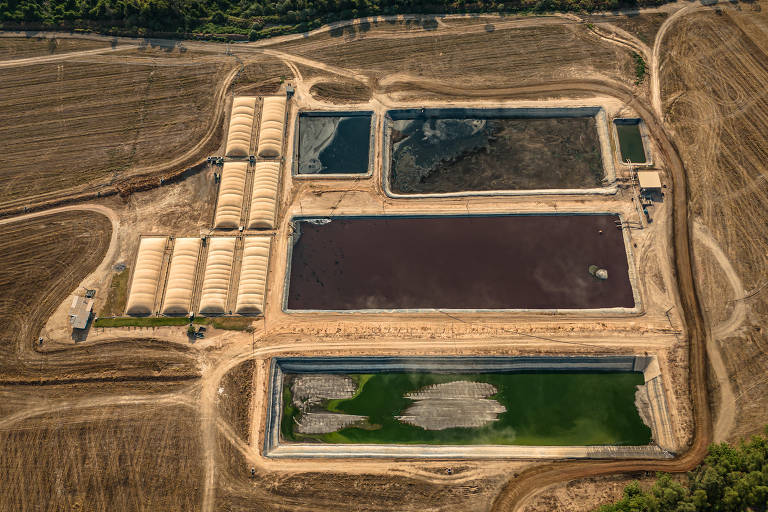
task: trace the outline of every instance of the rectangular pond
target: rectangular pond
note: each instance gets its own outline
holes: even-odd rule
[[[321,446],[336,445],[349,456],[359,448],[374,453],[388,453],[371,447],[404,445],[404,453],[415,455],[416,445],[439,451],[440,447],[480,445],[497,447],[496,456],[524,453],[519,447],[564,447],[561,451],[554,449],[541,453],[598,454],[599,450],[583,449],[587,447],[608,447],[647,448],[646,456],[656,454],[658,447],[650,445],[653,432],[637,407],[637,397],[646,392],[644,373],[650,359],[635,356],[555,357],[538,356],[410,357],[342,357],[276,358],[272,363],[265,448],[267,453],[278,448],[294,455],[308,447],[306,454],[333,453]]]
[[[635,298],[631,281],[623,231],[617,228],[618,216],[614,214],[559,214],[555,215],[402,216],[295,218],[284,308],[288,311],[367,311],[452,309],[457,310],[533,310],[635,308]],[[595,276],[597,268],[602,270],[603,280]]]
[[[641,163],[646,163],[646,154],[640,130],[640,119],[615,119],[614,122],[619,141],[621,157],[622,162]]]
[[[385,181],[393,194],[437,194],[467,192],[557,189],[599,189],[606,175],[602,153],[601,131],[607,136],[604,111],[597,107],[575,108],[419,109],[390,110],[385,119]]]
[[[370,157],[372,112],[353,111],[349,112],[316,112],[303,112],[299,113],[296,150],[294,160],[297,164],[294,173],[301,176],[351,174],[359,175],[368,173],[370,169]]]

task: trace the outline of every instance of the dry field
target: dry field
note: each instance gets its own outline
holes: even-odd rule
[[[725,253],[740,278],[748,298],[736,297],[730,287],[712,277],[721,269],[713,270],[703,262],[696,274],[713,327],[733,310],[735,298],[742,299],[747,308],[747,321],[731,335],[718,341],[734,387],[738,412],[736,428],[730,435],[734,438],[760,431],[768,421],[768,382],[764,370],[768,363],[768,273],[768,174],[766,167],[768,156],[768,96],[764,85],[768,82],[768,14],[753,10],[761,4],[744,5],[738,10],[732,7],[693,13],[676,21],[669,30],[663,43],[661,84],[665,118],[668,128],[676,139],[688,171],[692,210]]]
[[[370,101],[372,92],[370,88],[359,82],[350,80],[336,79],[337,80],[326,82],[319,82],[312,85],[310,89],[310,93],[315,99],[329,103],[349,103],[360,102],[364,103]]]
[[[641,41],[647,45],[652,46],[657,32],[661,26],[668,17],[668,13],[661,12],[659,13],[646,13],[627,16],[605,15],[597,16],[593,16],[586,18],[592,23],[598,25],[602,23],[609,23],[634,35]]]
[[[40,510],[45,511],[78,510],[98,511],[139,510],[187,511],[198,509],[201,494],[202,464],[199,419],[189,407],[169,405],[162,406],[142,405],[74,409],[39,415],[13,424],[0,426],[0,440],[3,446],[0,461],[4,476],[0,480],[0,510]]]
[[[487,510],[501,483],[499,479],[472,479],[458,483],[437,483],[394,475],[351,475],[323,472],[271,472],[257,471],[255,478],[250,478],[250,467],[238,452],[223,437],[219,436],[216,484],[216,510],[241,511],[263,510],[288,512],[329,510],[350,512],[364,510],[368,511]]]
[[[634,70],[631,54],[623,48],[611,45],[596,37],[584,26],[571,21],[558,19],[539,26],[530,26],[528,19],[518,19],[496,24],[496,28],[489,33],[485,28],[485,22],[467,24],[464,32],[440,35],[440,29],[407,31],[393,28],[383,32],[379,29],[342,36],[325,33],[279,45],[276,49],[334,66],[346,68],[378,80],[391,79],[393,74],[437,80],[453,81],[460,77],[463,86],[508,86],[557,79],[580,78],[598,75],[629,84],[633,82]]]
[[[109,47],[109,42],[105,41],[83,40],[83,39],[19,37],[15,38],[4,38],[0,39],[0,61],[29,58],[41,56],[54,55],[58,55],[76,51],[84,51]]]
[[[222,378],[218,394],[217,405],[220,416],[229,423],[239,437],[245,442],[249,441],[249,431],[251,419],[252,397],[255,361],[251,360],[240,364],[231,370]]]
[[[37,338],[37,331],[56,307],[101,260],[106,253],[112,232],[110,220],[100,214],[80,212],[73,212],[37,218],[26,222],[16,222],[0,226],[0,288],[3,292],[0,301],[0,346],[3,365],[12,367],[18,363],[18,354],[30,350]]]
[[[137,50],[123,50],[107,55],[91,55],[57,62],[0,69],[0,151],[4,156],[4,165],[0,175],[0,208],[25,205],[70,192],[117,184],[139,170],[169,161],[192,148],[217,120],[223,126],[223,118],[216,108],[216,89],[238,65],[233,59],[217,58],[187,51],[146,48]],[[0,38],[0,48],[10,45],[9,40]],[[203,151],[192,160],[206,157]]]

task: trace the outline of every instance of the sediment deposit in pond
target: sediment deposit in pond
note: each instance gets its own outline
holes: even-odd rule
[[[291,390],[294,402],[297,405],[306,402],[318,402],[328,399],[340,399],[351,398],[354,394],[357,388],[357,383],[350,378],[342,375],[324,374],[305,374],[296,376],[293,380],[291,386]]]
[[[291,262],[287,310],[435,309],[578,309],[623,307],[632,309],[635,305],[623,235],[615,223],[620,219],[615,215],[501,215],[497,216],[369,217],[296,220]],[[591,264],[608,270],[609,280],[598,280],[588,272]]]
[[[290,380],[301,374],[285,374],[281,398],[283,405],[280,423],[281,442],[316,442],[338,444],[410,444],[465,445],[478,444],[564,446],[605,445],[647,445],[651,439],[651,430],[643,422],[635,406],[635,389],[645,381],[641,372],[624,372],[612,373],[543,371],[532,373],[465,373],[391,372],[343,375],[357,382],[357,388],[352,398],[325,401],[309,412],[350,416],[340,421],[356,421],[334,432],[310,434],[299,431],[296,427],[302,417],[302,412],[292,405]],[[497,419],[477,425],[474,418],[466,418],[476,413],[449,403],[465,402],[487,400]],[[410,414],[409,409],[420,401],[436,401],[428,407],[429,417],[423,414]],[[398,418],[409,415],[421,417],[425,421],[419,426],[403,422]],[[488,418],[488,409],[483,409],[480,414]]]
[[[350,415],[344,414],[316,412],[308,412],[301,415],[295,428],[296,432],[303,434],[322,434],[334,432],[342,429],[359,422],[366,420],[365,416]]]
[[[334,432],[354,424],[364,422],[367,418],[363,416],[328,412],[322,410],[322,404],[332,399],[348,399],[353,397],[358,387],[357,382],[347,376],[330,374],[306,374],[293,377],[289,383],[292,399],[292,404],[300,413],[296,421],[295,432],[303,434],[322,434]]]
[[[397,420],[428,430],[443,430],[449,428],[477,428],[498,419],[498,415],[506,410],[498,401],[486,398],[497,393],[496,389],[493,385],[483,382],[461,381],[450,382],[432,385],[415,392],[407,393],[405,397],[415,401],[412,405],[407,408],[402,415],[397,416]]]
[[[400,194],[461,192],[468,191],[595,188],[601,186],[604,172],[595,115],[587,114],[559,117],[554,112],[548,117],[538,109],[531,109],[535,114],[527,116],[508,109],[484,110],[429,109],[390,111],[387,124],[390,146],[389,185],[392,191]]]
[[[371,115],[364,113],[353,115],[335,115],[325,112],[309,112],[300,114],[299,123],[298,174],[363,174],[368,172],[371,119]]]

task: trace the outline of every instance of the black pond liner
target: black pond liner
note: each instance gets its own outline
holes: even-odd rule
[[[301,176],[310,177],[314,175],[354,174],[367,174],[370,169],[370,154],[373,112],[369,111],[351,111],[347,112],[319,111],[317,112],[301,112],[298,116],[295,159],[297,163],[296,174]],[[319,141],[309,139],[308,134],[312,124],[327,122],[329,118],[338,120],[338,124],[333,133],[331,141],[318,153],[317,157],[305,155],[307,148]]]
[[[335,217],[330,219],[298,219],[294,221],[295,236],[291,254],[286,310],[305,310],[534,309],[591,309],[635,307],[623,234],[616,226],[619,216],[612,214],[556,214],[548,215],[424,216]],[[603,282],[588,272],[590,264],[607,269],[609,278]]]
[[[592,189],[601,187],[605,176],[596,116],[602,111],[600,107],[531,108],[480,108],[400,109],[387,111],[384,123],[384,186],[399,195],[549,189]],[[396,122],[412,120],[422,122],[398,128]]]

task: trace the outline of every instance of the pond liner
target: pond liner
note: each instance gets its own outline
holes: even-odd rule
[[[485,196],[578,195],[613,195],[618,192],[616,172],[611,145],[611,137],[605,110],[602,106],[588,106],[584,107],[510,107],[488,108],[416,108],[388,110],[384,116],[382,127],[382,188],[388,197],[402,199],[413,199],[437,197],[462,197]],[[597,123],[597,130],[604,174],[604,186],[592,188],[563,188],[474,190],[434,193],[401,193],[393,191],[389,183],[392,163],[391,136],[390,124],[397,120],[442,118],[513,119],[580,118],[594,117]]]
[[[339,221],[377,219],[433,219],[452,220],[509,217],[563,217],[606,216],[615,217],[617,221],[621,221],[621,216],[616,213],[584,212],[552,212],[550,213],[517,213],[454,215],[392,215],[378,216],[372,215],[325,217],[296,217],[292,219],[294,236],[288,239],[287,269],[285,274],[283,298],[283,311],[296,314],[329,312],[338,313],[412,313],[449,311],[460,312],[516,312],[632,314],[642,312],[642,300],[637,286],[636,271],[634,267],[631,244],[626,233],[621,231],[624,254],[619,258],[618,247],[612,247],[618,258],[615,263],[621,267],[609,266],[620,269],[625,263],[629,292],[632,296],[632,303],[622,304],[618,303],[595,305],[554,304],[548,305],[518,304],[501,307],[476,304],[470,305],[441,305],[435,304],[415,306],[411,305],[370,305],[366,307],[335,307],[329,304],[318,308],[307,304],[297,307],[296,301],[291,300],[292,286],[291,282],[298,273],[294,267],[296,263],[295,244],[305,237],[301,225],[309,222],[308,229],[315,223],[327,224]],[[380,264],[371,264],[370,271],[383,272]],[[615,225],[610,224],[609,232],[614,234]],[[624,277],[614,272],[617,280]],[[311,263],[304,262],[305,267]]]
[[[377,121],[378,117],[374,111],[370,110],[312,110],[308,111],[300,111],[294,121],[293,154],[291,170],[291,174],[294,179],[354,179],[369,178],[372,176],[375,162],[375,157],[374,153]],[[301,141],[300,122],[302,117],[370,117],[370,130],[368,144],[368,161],[366,173],[329,173],[325,174],[315,173],[301,173],[299,170],[299,152]]]
[[[655,444],[636,446],[597,445],[587,446],[460,445],[444,445],[354,444],[280,443],[280,421],[283,415],[283,373],[364,373],[418,371],[434,373],[479,372],[538,372],[545,371],[576,372],[644,372],[646,382],[658,382],[658,364],[655,357],[628,355],[613,356],[377,356],[273,357],[270,362],[267,386],[267,412],[262,449],[265,457],[278,459],[283,458],[403,458],[426,459],[528,459],[647,458],[666,459],[674,457],[673,453]],[[658,398],[663,402],[660,409],[665,417],[660,421],[669,422],[666,400],[662,392]]]

